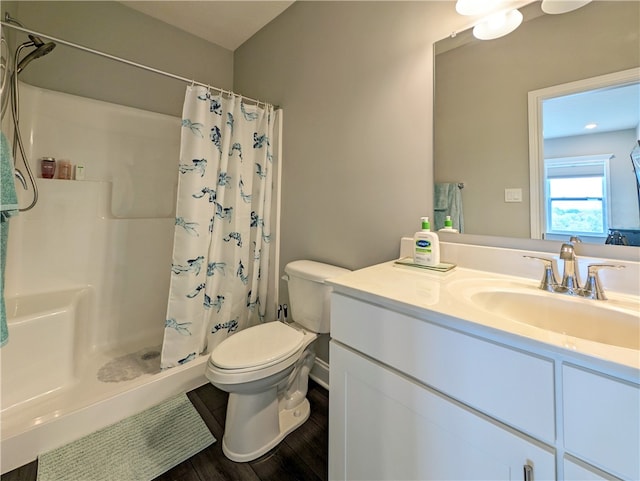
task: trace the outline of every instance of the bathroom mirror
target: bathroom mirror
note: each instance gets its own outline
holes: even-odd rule
[[[527,239],[532,238],[529,151],[529,127],[528,98],[529,92],[635,68],[640,65],[640,3],[621,1],[594,1],[579,9],[561,15],[546,15],[541,10],[539,1],[520,8],[525,20],[516,31],[504,37],[487,41],[476,40],[468,30],[438,42],[435,46],[434,136],[434,181],[464,183],[462,191],[465,233],[492,236]],[[639,133],[638,125],[631,130],[628,148],[616,151],[614,162],[623,163],[630,176],[634,176],[630,155]],[[611,153],[608,146],[596,145],[592,154]],[[630,225],[638,225],[639,219],[627,219]],[[617,189],[613,182],[609,189]]]

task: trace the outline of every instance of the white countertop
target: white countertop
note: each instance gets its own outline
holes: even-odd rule
[[[530,289],[537,295],[563,296],[559,294],[544,293],[538,289],[539,281],[525,278],[459,267],[445,273],[436,272],[413,267],[398,266],[392,261],[352,272],[328,281],[334,291],[448,327],[491,340],[621,377],[636,383],[640,382],[640,350],[603,344],[536,327],[497,316],[479,308],[462,298],[460,286],[473,280],[490,283],[497,281],[515,283],[522,289]],[[637,297],[607,292],[611,300],[621,299],[636,303],[640,312],[640,302]],[[608,302],[577,298],[567,296],[567,302],[595,303]]]

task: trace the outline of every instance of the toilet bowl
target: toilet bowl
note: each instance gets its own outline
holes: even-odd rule
[[[229,393],[224,434],[222,444],[224,454],[233,461],[244,462],[255,459],[273,448],[288,434],[309,418],[310,407],[306,398],[306,379],[315,357],[312,345],[317,336],[304,330],[299,326],[292,326],[276,321],[259,325],[240,332],[226,340],[212,352],[207,365],[206,375],[210,382],[218,388]],[[261,359],[251,347],[261,347]],[[242,347],[234,354],[232,349],[246,343],[247,348]],[[299,385],[304,378],[305,384]],[[274,349],[271,354],[268,348]]]
[[[314,346],[318,333],[329,333],[329,300],[330,286],[324,284],[324,280],[349,272],[341,268],[311,261],[295,261],[285,266],[292,316],[296,322],[289,323],[274,321],[247,328],[230,336],[212,350],[207,364],[206,376],[214,386],[229,393],[225,426],[222,444],[224,454],[233,461],[246,462],[257,458],[274,447],[287,435],[307,420],[310,414],[310,405],[306,398],[309,372],[315,360]]]

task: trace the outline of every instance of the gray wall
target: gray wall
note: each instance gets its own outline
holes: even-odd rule
[[[233,85],[233,52],[211,43],[126,7],[117,2],[89,1],[23,1],[19,2],[2,2],[2,15],[8,11],[28,28],[139,63],[225,89],[231,89]],[[36,86],[176,116],[180,116],[184,99],[185,83],[142,70],[59,44],[53,52],[31,63],[21,75],[21,80]],[[15,40],[22,43],[27,37],[19,32]]]
[[[281,266],[294,259],[312,259],[354,269],[396,258],[399,250],[399,237],[419,230],[419,217],[432,211],[432,43],[447,34],[456,15],[450,2],[304,2],[296,2],[235,52],[234,77],[236,90],[277,103],[284,108],[284,158],[283,165]]]

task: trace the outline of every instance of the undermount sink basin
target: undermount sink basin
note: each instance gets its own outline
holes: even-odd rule
[[[594,342],[636,350],[640,350],[640,304],[631,300],[614,300],[599,301],[545,292],[531,286],[518,286],[514,283],[497,284],[489,282],[482,285],[469,285],[461,290],[467,302],[480,309],[496,316],[550,331]]]

